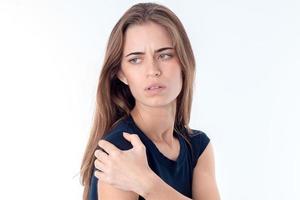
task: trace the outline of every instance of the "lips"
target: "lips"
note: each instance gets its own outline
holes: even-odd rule
[[[153,83],[149,85],[145,88],[145,90],[149,90],[161,88],[165,88],[166,87],[162,84],[158,83]]]

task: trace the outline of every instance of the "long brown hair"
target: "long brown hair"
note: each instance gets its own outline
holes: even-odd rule
[[[189,39],[183,26],[179,19],[171,10],[164,6],[154,3],[139,3],[134,5],[125,12],[114,27],[111,33],[107,44],[105,56],[99,80],[96,97],[96,108],[94,113],[93,124],[88,142],[81,165],[81,182],[84,186],[83,199],[87,200],[89,191],[94,161],[94,151],[96,150],[98,141],[119,121],[130,114],[135,105],[135,100],[130,91],[129,87],[117,78],[117,73],[120,68],[124,42],[124,33],[129,26],[135,24],[140,24],[151,21],[164,27],[170,35],[180,62],[183,82],[182,89],[177,98],[176,107],[176,114],[174,126],[174,130],[179,134],[183,135],[186,141],[190,143],[188,138],[191,131],[189,125],[192,101],[195,72],[195,61],[194,56]]]

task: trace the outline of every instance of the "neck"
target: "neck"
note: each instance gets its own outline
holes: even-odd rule
[[[166,143],[172,146],[174,139],[173,135],[176,109],[176,99],[175,101],[166,106],[162,107],[152,107],[141,105],[137,103],[133,110],[132,109],[131,114],[135,122],[139,127],[153,142],[158,143]]]

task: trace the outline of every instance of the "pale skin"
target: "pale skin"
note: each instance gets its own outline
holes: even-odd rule
[[[181,67],[170,37],[167,31],[161,26],[152,22],[148,22],[143,24],[130,26],[125,33],[125,41],[121,66],[118,77],[123,83],[127,84],[136,100],[136,104],[131,114],[135,122],[144,133],[152,140],[159,150],[167,157],[175,161],[179,154],[180,147],[178,139],[173,136],[176,107],[176,98],[180,92],[182,86]],[[102,200],[114,199],[135,200],[141,195],[148,200],[161,199],[185,200],[189,199],[171,187],[152,171],[148,164],[144,145],[136,134],[128,134],[124,133],[124,138],[132,144],[133,148],[124,152],[120,150],[112,144],[104,140],[99,140],[99,146],[105,150],[108,154],[99,150],[95,151],[95,167],[100,171],[96,171],[95,176],[102,181],[98,181],[98,198]],[[214,157],[211,143],[210,142],[199,158],[193,173],[192,194],[194,200],[219,200],[220,198],[216,182],[215,175]],[[162,92],[155,95],[150,95],[145,92],[144,88],[154,82],[158,82],[167,86]]]

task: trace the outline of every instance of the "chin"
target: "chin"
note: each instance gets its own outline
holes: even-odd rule
[[[151,107],[164,107],[169,105],[173,102],[177,100],[175,99],[168,100],[164,99],[154,99],[145,101],[144,102],[143,104],[148,106]]]

